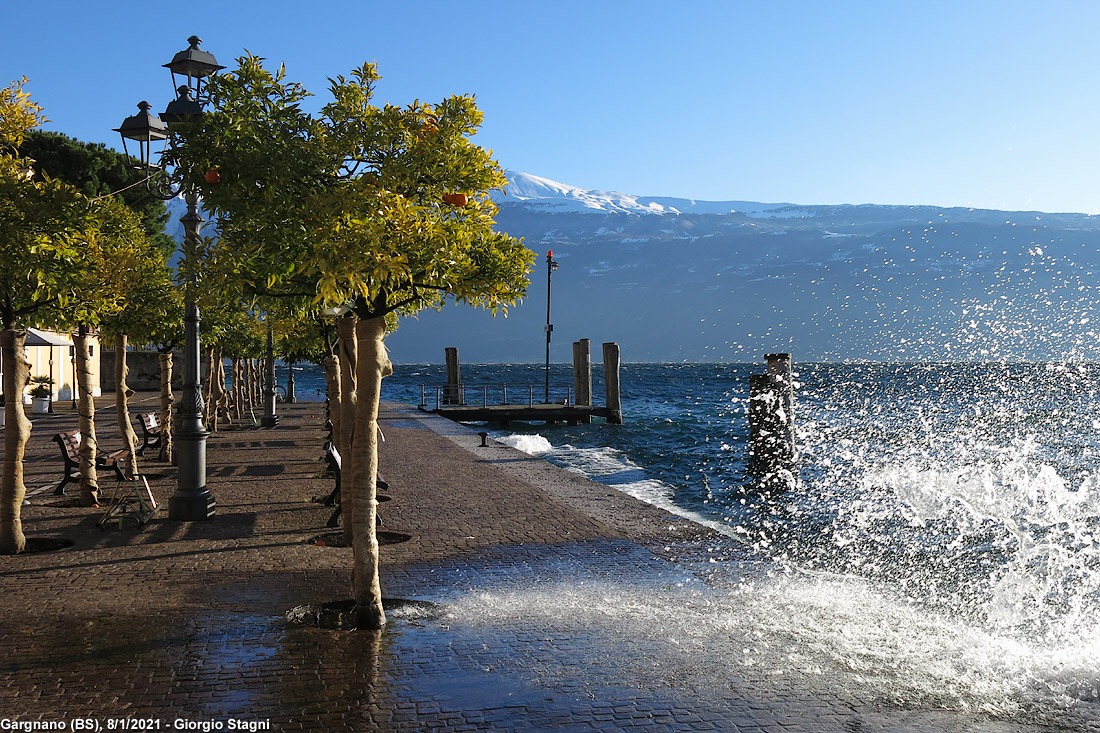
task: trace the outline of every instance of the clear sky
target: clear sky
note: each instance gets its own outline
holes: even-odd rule
[[[149,4],[143,16],[132,2],[10,2],[4,11],[5,38],[0,47],[0,84],[27,75],[32,96],[46,108],[50,129],[120,147],[115,129],[144,97],[159,113],[172,97],[170,74],[162,67],[196,33],[221,63],[231,66],[244,49],[286,66],[287,74],[324,99],[327,79],[369,60],[380,64],[379,102],[437,101],[452,93],[475,93],[487,119],[477,142],[494,150],[502,166],[578,186],[637,194],[772,202],[925,204],[1100,214],[1100,3],[1093,0],[1031,0],[708,1],[452,2],[228,0]]]

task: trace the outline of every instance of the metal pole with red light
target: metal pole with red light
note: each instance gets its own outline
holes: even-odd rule
[[[550,358],[550,349],[553,326],[551,322],[551,284],[552,272],[557,269],[558,263],[553,260],[553,253],[551,249],[547,254],[546,260],[547,264],[547,317],[545,329],[546,335],[545,387],[545,403],[549,404]]]

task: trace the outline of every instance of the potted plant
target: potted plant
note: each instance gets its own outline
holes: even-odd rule
[[[39,414],[43,414],[48,413],[52,397],[54,380],[47,376],[35,376],[30,380],[33,385],[29,393],[32,399],[32,413]]]

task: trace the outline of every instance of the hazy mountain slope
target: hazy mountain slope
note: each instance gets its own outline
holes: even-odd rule
[[[520,237],[539,255],[526,301],[505,319],[459,305],[406,320],[388,340],[395,361],[442,361],[445,346],[457,346],[464,361],[540,361],[545,357],[546,253],[550,249],[561,266],[552,277],[553,361],[570,361],[572,340],[590,337],[597,360],[601,341],[618,341],[625,360],[755,361],[769,351],[792,350],[798,359],[1007,359],[1098,358],[1097,273],[1100,269],[1100,216],[911,206],[814,206],[736,201],[708,202],[585,190],[534,176],[512,173],[507,195],[500,195],[499,229]]]
[[[790,350],[802,359],[1084,358],[1097,355],[1095,273],[1100,267],[1100,217],[914,206],[809,206],[744,202],[704,202],[581,190],[519,174],[510,174],[517,184],[500,201],[499,229],[521,237],[539,256],[527,301],[504,321],[459,306],[406,322],[389,340],[395,357],[406,361],[441,360],[444,346],[457,346],[466,361],[539,361],[544,357],[546,304],[545,252],[552,249],[561,267],[554,273],[552,290],[553,360],[568,361],[572,340],[591,337],[596,355],[600,341],[617,340],[627,360],[755,360],[770,350]]]

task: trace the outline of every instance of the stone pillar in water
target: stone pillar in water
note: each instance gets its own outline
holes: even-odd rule
[[[750,428],[750,446],[748,466],[750,477],[757,486],[767,491],[784,491],[794,487],[795,481],[795,454],[793,423],[794,390],[791,358],[789,354],[772,354],[767,356],[768,374],[750,376],[749,424]]]
[[[792,357],[790,353],[766,354],[767,374],[776,377],[781,399],[778,408],[781,412],[776,415],[781,426],[782,439],[787,445],[787,449],[792,459],[796,456],[794,441],[794,386]]]

